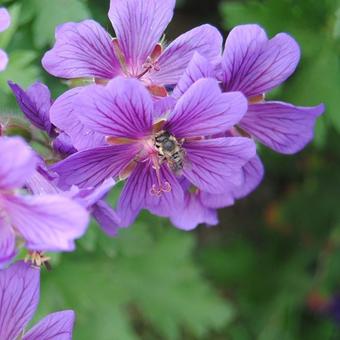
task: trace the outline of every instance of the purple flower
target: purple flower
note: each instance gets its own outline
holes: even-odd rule
[[[40,269],[20,260],[6,269],[0,270],[0,339],[5,340],[11,340],[19,338],[23,340],[51,339],[68,340],[72,339],[73,328],[75,317],[73,310],[67,310],[53,313],[48,315],[37,323],[33,328],[26,332],[25,328],[33,317],[39,303],[40,291]]]
[[[42,82],[37,82],[30,86],[26,91],[22,89],[19,85],[13,82],[9,81],[8,83],[12,91],[16,98],[18,104],[27,119],[37,128],[47,132],[50,136],[54,136],[53,127],[50,121],[49,115],[49,111],[52,104],[51,94],[47,86],[41,83]]]
[[[38,163],[38,158],[31,149],[20,137],[0,137],[0,152],[1,156],[0,173],[0,261],[5,262],[14,256],[16,251],[15,243],[16,238],[23,239],[27,248],[34,251],[70,251],[74,249],[74,240],[84,234],[88,222],[88,213],[83,207],[69,198],[55,194],[37,195],[23,195],[21,190],[28,178],[34,174]]]
[[[99,83],[104,83],[113,78],[119,76],[130,77],[138,79],[144,83],[155,96],[166,96],[167,92],[164,86],[176,84],[196,50],[214,64],[220,63],[222,38],[217,29],[209,25],[202,25],[180,36],[166,47],[163,42],[159,42],[165,29],[171,20],[176,0],[111,0],[110,4],[109,17],[116,34],[114,40],[97,22],[90,20],[86,20],[80,23],[67,23],[57,28],[56,33],[56,42],[53,48],[45,54],[42,63],[45,69],[54,76],[68,79],[83,78],[93,78]]]
[[[264,174],[264,168],[260,158],[256,155],[243,166],[242,171],[243,180],[240,185],[232,182],[226,184],[223,193],[218,195],[210,195],[199,190],[195,189],[195,196],[199,201],[203,209],[207,208],[209,209],[213,208],[214,209],[226,207],[232,205],[236,199],[242,198],[246,196],[255,189],[260,183]],[[216,72],[214,68],[208,60],[197,53],[195,53],[186,70],[180,79],[172,94],[172,98],[175,98],[174,102],[182,97],[190,87],[194,83],[200,79],[207,78],[216,77]],[[216,137],[236,137],[241,135],[233,126],[231,129],[215,136]],[[183,210],[182,214],[184,219],[188,210],[182,209]],[[166,99],[166,103],[172,103],[170,97]],[[162,101],[157,104],[161,105]]]
[[[0,32],[2,32],[8,29],[11,23],[11,18],[9,13],[6,8],[1,7],[0,10]],[[8,62],[8,57],[6,53],[6,52],[1,49],[0,50],[0,72],[5,70],[7,66]]]
[[[275,151],[286,154],[296,153],[305,147],[313,138],[313,132],[316,120],[324,111],[324,104],[313,107],[300,107],[287,103],[276,101],[265,101],[265,94],[285,81],[295,70],[300,58],[300,49],[295,40],[287,34],[281,32],[269,40],[264,30],[257,25],[242,25],[234,28],[230,33],[226,41],[221,68],[221,77],[223,89],[227,91],[241,91],[248,98],[249,104],[247,113],[237,126],[242,130]]]
[[[127,180],[118,203],[118,211],[122,216],[122,224],[127,225],[131,223],[142,208],[161,211],[162,215],[170,216],[183,202],[184,196],[178,177],[183,176],[198,188],[211,193],[222,193],[226,183],[240,184],[243,180],[242,168],[255,154],[255,145],[250,139],[241,137],[224,137],[211,139],[210,136],[226,131],[236,124],[247,110],[247,103],[243,95],[238,92],[222,94],[217,82],[212,79],[202,79],[195,83],[180,99],[171,112],[164,112],[163,118],[156,115],[158,104],[153,102],[152,97],[139,81],[116,78],[106,86],[94,85],[88,87],[78,95],[78,111],[75,113],[87,128],[102,136],[106,141],[106,145],[81,151],[52,167],[60,176],[60,185],[65,188],[75,185],[82,187],[95,186],[112,177]]]
[[[26,186],[30,192],[36,195],[47,194],[56,194],[71,198],[87,209],[97,221],[99,225],[106,234],[110,236],[116,236],[118,231],[118,227],[120,220],[118,216],[112,208],[105,201],[105,196],[116,183],[111,179],[106,180],[100,186],[83,189],[78,189],[77,187],[73,187],[68,191],[63,191],[57,187],[58,176],[56,174],[52,174],[40,164],[37,171],[26,181]]]

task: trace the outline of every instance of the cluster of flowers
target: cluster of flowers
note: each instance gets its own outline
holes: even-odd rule
[[[115,235],[119,228],[131,225],[141,210],[146,209],[154,214],[169,218],[176,227],[189,231],[201,223],[215,226],[218,222],[216,210],[231,205],[254,190],[262,180],[264,171],[262,163],[256,152],[255,140],[282,154],[295,154],[311,141],[316,120],[324,111],[323,104],[313,107],[299,107],[283,102],[265,100],[265,94],[281,84],[295,71],[300,57],[299,45],[287,34],[281,33],[270,39],[259,25],[243,25],[234,28],[228,35],[223,52],[223,39],[218,30],[210,25],[202,25],[182,35],[167,45],[161,37],[173,14],[176,0],[111,0],[109,15],[116,37],[112,38],[98,23],[89,19],[79,23],[67,23],[57,27],[55,46],[43,56],[42,64],[46,71],[59,78],[67,79],[72,88],[55,100],[51,99],[50,90],[39,81],[26,90],[13,82],[9,84],[26,118],[49,137],[53,160],[48,165],[20,137],[6,137],[6,125],[1,125],[0,148],[0,261],[9,261],[16,253],[17,241],[22,241],[30,252],[51,251],[70,251],[74,249],[74,240],[84,233],[91,213],[108,235]],[[25,275],[37,275],[35,270],[20,263],[0,273],[0,284],[16,272],[25,283]],[[125,183],[116,207],[112,208],[105,201],[106,194],[119,180]],[[16,331],[25,324],[17,323]]]

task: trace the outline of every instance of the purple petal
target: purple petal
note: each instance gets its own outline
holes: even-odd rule
[[[15,239],[15,234],[12,228],[9,224],[7,220],[3,217],[0,216],[0,265],[7,262],[13,258],[16,254]]]
[[[313,107],[298,107],[287,103],[279,102],[264,102],[266,103],[250,105],[247,113],[240,123],[240,127],[252,135],[262,143],[276,151],[285,154],[292,154],[297,152],[304,148],[313,138],[314,128],[317,117],[323,113],[325,108],[323,104]]]
[[[171,216],[171,221],[177,228],[185,230],[191,230],[196,228],[199,224],[203,224],[214,225],[218,224],[218,218],[216,210],[208,208],[202,204],[199,193],[188,193],[185,198],[184,204],[181,209]]]
[[[200,191],[200,197],[202,204],[203,205],[211,209],[218,209],[227,207],[232,206],[235,202],[235,200],[231,191],[228,187],[226,184],[226,188],[225,192],[219,194]],[[232,186],[234,185],[230,184],[231,188],[234,187]]]
[[[8,56],[7,54],[4,50],[0,49],[0,72],[4,71],[7,67],[9,59],[8,60]]]
[[[84,91],[79,94],[78,99],[77,111],[79,112],[79,116],[86,127],[104,135],[116,137],[132,138],[136,138],[144,135],[151,130],[153,104],[151,96],[143,85],[138,81],[134,79],[125,79],[120,77],[113,80],[105,87],[98,85],[89,86]]]
[[[286,80],[295,70],[300,58],[300,50],[296,41],[287,34],[283,33],[278,34],[273,38],[269,40],[261,27],[257,25],[242,25],[234,28],[230,33],[227,39],[224,52],[222,64],[224,88],[228,91],[241,91],[248,97],[259,95],[268,91],[274,88]]]
[[[67,23],[59,27],[56,31],[56,42],[53,48],[45,54],[42,60],[42,64],[46,71],[55,76],[68,79],[71,78],[94,77],[106,79],[110,79],[121,73],[120,66],[115,54],[114,49],[110,35],[99,24],[92,20],[86,20],[80,23]]]
[[[33,125],[40,129],[46,131],[49,135],[52,131],[52,127],[49,116],[49,111],[52,103],[51,99],[51,95],[49,90],[47,86],[39,82],[37,82],[30,87],[25,91],[18,85],[16,83],[9,81],[8,83],[12,91],[16,98],[17,102],[25,116]]]
[[[231,137],[229,138],[219,138],[208,140],[204,140],[185,143],[184,146],[189,164],[185,166],[183,173],[186,178],[201,190],[213,193],[223,193],[226,186],[226,181],[236,184],[241,184],[243,180],[242,168],[251,158],[255,156],[256,150],[254,142],[248,138],[238,137]]]
[[[11,23],[11,17],[7,9],[2,7],[1,9],[0,7],[0,32],[2,32],[8,29]]]
[[[99,201],[93,206],[92,211],[92,216],[95,218],[99,225],[105,233],[109,236],[116,236],[118,232],[119,227],[121,224],[121,220],[118,215],[107,203],[103,201]]]
[[[39,301],[40,281],[40,270],[27,264],[20,260],[8,268],[0,271],[0,339],[7,340],[16,339],[24,329],[33,316],[37,307]]]
[[[46,339],[55,340],[72,340],[72,336],[75,318],[75,313],[71,310],[62,311],[53,313],[48,315],[44,318],[36,325],[29,331],[28,331],[22,339],[25,340],[48,340]]]
[[[70,251],[74,250],[74,240],[80,237],[84,234],[89,220],[89,216],[86,210],[80,205],[69,198],[57,195],[41,195],[39,196],[11,197],[6,200],[5,207],[9,215],[11,222],[26,241],[26,247],[31,250],[46,251]]]
[[[173,92],[173,97],[179,99],[190,87],[193,84],[199,79],[204,78],[214,77],[214,67],[206,58],[195,52],[193,57],[184,73],[181,77],[178,83]]]
[[[210,25],[202,25],[182,35],[170,44],[159,58],[158,63],[160,70],[152,74],[151,78],[154,83],[161,84],[176,84],[184,73],[195,52],[200,54],[213,64],[216,64],[220,61],[222,48],[222,37],[216,28]]]
[[[110,3],[109,17],[114,28],[120,46],[128,64],[132,67],[142,65],[151,54],[155,46],[159,41],[165,29],[171,20],[173,15],[173,11],[175,6],[175,0],[142,0],[111,0]]]
[[[249,161],[242,169],[243,173],[244,181],[242,185],[234,187],[232,190],[233,196],[237,199],[243,198],[249,194],[256,189],[261,182],[263,178],[264,174],[264,167],[259,157],[257,155]]]
[[[63,158],[68,156],[76,152],[78,152],[77,151],[73,145],[72,141],[70,137],[70,136],[63,132],[62,132],[53,140],[52,144],[53,150],[57,153],[59,153]]]
[[[159,188],[158,180],[154,169],[151,164],[143,163],[138,163],[135,169],[128,179],[124,187],[119,200],[117,210],[118,214],[121,218],[121,222],[123,227],[130,225],[143,207],[152,211],[162,212],[161,216],[168,216],[182,204],[184,196],[182,188],[178,181],[170,171],[168,167],[164,165],[160,168],[159,172],[162,187],[164,188],[169,187],[169,190],[161,192],[159,196],[152,193],[152,189],[153,185]]]
[[[104,135],[98,134],[84,126],[74,110],[76,109],[78,104],[78,96],[85,88],[79,87],[70,90],[66,92],[55,101],[50,110],[50,118],[52,123],[62,131],[66,133],[70,138],[73,145],[77,150],[84,150],[99,146],[104,144]]]
[[[102,184],[95,187],[80,190],[74,197],[75,199],[85,207],[89,208],[105,197],[108,193],[113,187],[116,183],[113,179],[109,178],[110,179],[105,180]]]
[[[246,112],[247,108],[247,99],[239,92],[226,93],[222,94],[217,81],[213,79],[200,79],[187,90],[185,94],[179,99],[175,108],[170,114],[165,127],[168,130],[178,138],[204,136],[212,135],[227,131],[238,122]]]
[[[72,155],[66,159],[52,166],[52,170],[58,173],[60,177],[58,185],[65,190],[73,185],[75,185],[83,188],[88,187],[94,187],[109,178],[116,177],[135,156],[138,151],[137,150],[135,145],[118,145],[116,146],[105,146],[78,152],[78,153]]]
[[[176,100],[175,98],[171,96],[167,96],[154,102],[153,114],[154,120],[156,120],[161,117],[165,117],[169,111],[170,111],[174,108],[176,104]]]
[[[0,153],[1,157],[0,168],[0,188],[3,189],[20,188],[25,182],[34,172],[38,163],[38,158],[30,147],[19,137],[0,137]]]

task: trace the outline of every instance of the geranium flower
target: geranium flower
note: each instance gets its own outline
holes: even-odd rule
[[[166,96],[167,92],[164,86],[176,83],[190,61],[194,52],[197,51],[210,60],[213,64],[217,64],[221,59],[222,38],[217,29],[209,25],[203,25],[183,34],[166,47],[160,40],[165,29],[171,20],[176,0],[111,0],[110,5],[109,16],[117,37],[113,39],[99,24],[92,20],[86,20],[80,23],[67,23],[57,28],[56,33],[56,42],[53,48],[45,54],[42,63],[47,72],[55,76],[68,79],[85,78],[94,78],[97,82],[104,83],[113,78],[119,76],[130,77],[138,79],[144,83],[155,96]]]
[[[247,109],[247,101],[240,92],[222,94],[217,82],[212,79],[202,79],[195,83],[181,98],[171,112],[160,118],[158,114],[158,104],[154,103],[150,94],[138,80],[116,78],[106,86],[94,85],[88,87],[78,95],[78,117],[86,127],[105,137],[107,145],[81,151],[52,167],[60,176],[60,185],[65,188],[75,184],[81,187],[98,185],[107,178],[113,177],[127,180],[118,204],[118,211],[122,216],[123,225],[129,225],[141,209],[146,208],[152,211],[156,210],[166,215],[175,210],[177,206],[183,204],[183,190],[176,176],[183,176],[200,189],[213,193],[219,193],[224,190],[224,182],[240,183],[243,179],[241,171],[245,163],[255,155],[255,145],[250,139],[241,137],[224,137],[211,139],[210,136],[227,130],[239,121]],[[164,146],[172,150],[176,149],[178,153],[172,157],[159,147],[159,136],[166,139],[171,145]]]
[[[23,239],[27,248],[34,251],[70,251],[74,249],[74,239],[79,238],[85,232],[89,219],[87,211],[79,204],[68,198],[56,194],[44,195],[25,195],[21,189],[29,177],[35,172],[38,162],[37,157],[30,147],[19,137],[0,137],[0,152],[1,156],[0,173],[0,262],[7,261],[15,255],[16,249],[15,243],[16,238]]]
[[[11,23],[11,18],[9,13],[6,8],[2,7],[0,7],[0,32],[2,32],[8,29]],[[0,50],[0,72],[5,70],[7,66],[8,62],[8,57],[5,51],[1,49]]]
[[[19,261],[7,268],[0,270],[0,339],[5,340],[21,339],[24,340],[49,339],[68,340],[72,339],[73,328],[75,317],[73,310],[67,310],[53,313],[48,315],[40,321],[32,328],[27,332],[25,328],[33,317],[39,303],[40,291],[40,269],[22,261]]]
[[[248,98],[249,104],[248,111],[238,125],[241,130],[275,151],[286,154],[296,153],[305,147],[313,138],[313,132],[316,120],[324,111],[324,104],[313,107],[302,107],[278,101],[265,101],[265,94],[281,84],[296,70],[300,57],[300,50],[296,41],[286,33],[280,33],[271,39],[268,38],[264,30],[259,25],[242,25],[236,27],[230,32],[226,41],[221,68],[221,73],[220,77],[224,91],[241,91]]]

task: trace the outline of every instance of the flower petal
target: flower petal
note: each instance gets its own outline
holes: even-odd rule
[[[213,79],[215,73],[213,65],[204,57],[199,54],[200,53],[195,52],[195,53],[187,68],[184,73],[179,80],[178,83],[173,92],[173,97],[179,99],[190,87],[193,84],[198,80],[202,78],[207,78],[212,77]]]
[[[11,23],[11,17],[7,9],[3,7],[1,8],[0,9],[0,32],[2,32],[8,29]]]
[[[116,236],[118,232],[119,227],[121,223],[121,220],[118,215],[105,201],[101,200],[102,201],[99,201],[93,206],[92,211],[92,215],[96,220],[103,231],[109,236]]]
[[[184,205],[182,205],[181,209],[171,216],[171,221],[177,228],[185,230],[192,230],[196,228],[199,224],[218,225],[218,218],[216,210],[208,208],[202,204],[200,199],[200,195],[196,193],[188,193],[185,197]]]
[[[9,81],[8,83],[12,91],[16,98],[17,102],[25,116],[33,125],[40,129],[46,131],[49,135],[52,131],[52,127],[49,116],[49,111],[52,103],[51,99],[51,95],[49,90],[47,86],[39,82],[37,82],[31,86],[25,91],[17,84],[13,82]]]
[[[105,144],[104,136],[95,132],[84,126],[80,119],[75,112],[75,108],[77,108],[78,102],[78,96],[85,88],[79,87],[70,90],[61,95],[53,104],[50,110],[50,118],[52,123],[62,131],[66,133],[70,138],[72,143],[77,150],[85,150]]]
[[[153,185],[158,186],[158,180],[154,169],[151,164],[143,163],[138,163],[133,172],[128,179],[124,187],[119,200],[117,208],[117,213],[121,218],[123,227],[129,226],[134,220],[141,209],[145,208],[164,216],[168,216],[174,212],[182,203],[184,198],[183,190],[178,181],[166,165],[161,166],[159,172],[161,184],[164,188],[168,187],[170,189],[159,193],[161,194],[156,195],[151,192]]]
[[[205,136],[217,134],[226,131],[240,121],[247,109],[247,100],[240,92],[224,93],[222,94],[217,81],[213,79],[200,79],[192,85],[178,101],[176,107],[170,114],[165,127],[168,130],[178,138]]]
[[[67,23],[57,28],[56,33],[56,42],[53,48],[45,54],[42,60],[42,64],[46,71],[55,76],[68,79],[72,78],[95,77],[106,79],[110,79],[121,73],[120,66],[115,54],[114,49],[110,35],[99,24],[92,20],[86,20],[79,23]]]
[[[185,143],[184,146],[189,164],[184,167],[183,173],[186,178],[201,190],[213,193],[223,193],[226,186],[226,182],[230,182],[237,185],[242,183],[243,179],[242,168],[251,158],[255,156],[256,148],[254,143],[250,138],[236,137],[231,137],[227,138],[219,138],[208,140],[204,140]]]
[[[175,6],[175,0],[123,0],[111,0],[110,3],[109,17],[114,28],[120,46],[124,54],[127,63],[131,66],[138,66],[144,63],[151,54],[155,46],[160,39],[165,29],[171,20],[173,15],[173,11]]]
[[[78,115],[86,127],[104,135],[134,139],[143,136],[151,131],[153,103],[151,96],[142,84],[138,81],[134,79],[125,79],[120,77],[113,80],[105,87],[97,85],[89,86],[79,94],[77,108]]]
[[[150,131],[152,123],[152,119],[153,103],[151,95],[139,81],[132,79],[116,78],[109,83],[105,88],[105,93],[102,88],[96,87],[90,88],[80,97],[79,109],[82,110],[82,108],[88,110],[81,116],[86,125],[101,133],[116,137],[135,138],[141,136]],[[90,94],[93,89],[93,96]]]
[[[164,85],[169,85],[176,84],[184,73],[186,68],[190,62],[195,52],[198,52],[210,62],[215,65],[220,61],[223,41],[222,36],[216,28],[210,25],[202,25],[185,33],[172,42],[165,50],[158,60],[158,65],[160,70],[152,74],[151,78],[154,83]]]
[[[8,60],[8,56],[7,54],[4,50],[0,49],[0,72],[4,71],[6,68],[8,64],[9,58]]]
[[[244,181],[242,185],[234,187],[232,190],[233,196],[237,199],[243,198],[249,194],[256,189],[261,182],[263,178],[264,174],[264,167],[260,158],[257,155],[249,161],[248,161],[242,169],[243,173]]]
[[[38,164],[38,158],[30,147],[19,137],[0,137],[0,153],[1,157],[0,168],[0,189],[20,188],[30,176],[32,176]]]
[[[298,107],[287,103],[279,102],[264,102],[266,103],[250,105],[247,113],[240,122],[240,127],[252,135],[262,143],[276,151],[285,154],[292,154],[297,152],[304,148],[313,138],[313,132],[317,117],[321,115],[324,111],[324,105],[320,105],[313,107]]]
[[[82,188],[89,187],[94,187],[100,184],[105,180],[109,178],[116,177],[119,173],[135,156],[137,152],[136,145],[128,145],[104,146],[92,149],[81,151],[72,155],[66,159],[53,165],[51,169],[59,174],[59,185],[62,189],[66,189],[74,185],[76,185]]]
[[[43,340],[47,339],[54,340],[72,340],[72,336],[75,318],[75,313],[71,310],[63,311],[52,313],[43,318],[42,320],[24,335],[23,340]]]
[[[7,340],[16,339],[34,315],[36,309],[39,301],[40,281],[40,271],[39,269],[21,261],[20,260],[6,269],[0,271],[0,339]]]
[[[218,209],[227,207],[231,206],[235,203],[235,199],[232,193],[232,188],[234,187],[232,183],[226,183],[225,188],[225,192],[219,194],[202,191],[200,191],[200,197],[202,204],[203,205],[211,209]]]
[[[261,27],[257,25],[241,25],[236,27],[230,32],[226,42],[222,63],[224,88],[228,91],[241,91],[248,97],[259,95],[268,91],[274,88],[286,80],[295,70],[300,58],[300,50],[299,46],[295,40],[287,34],[281,33],[269,40]]]
[[[7,199],[5,203],[5,208],[10,218],[11,222],[19,232],[26,242],[26,247],[31,250],[44,251],[70,251],[74,250],[74,240],[83,235],[87,227],[89,220],[89,216],[86,210],[80,205],[74,201],[66,197],[57,195],[41,195],[37,196],[25,196],[23,197],[13,196]]]
[[[5,218],[0,216],[0,265],[7,262],[13,258],[16,254],[15,239],[15,235],[13,230]]]

